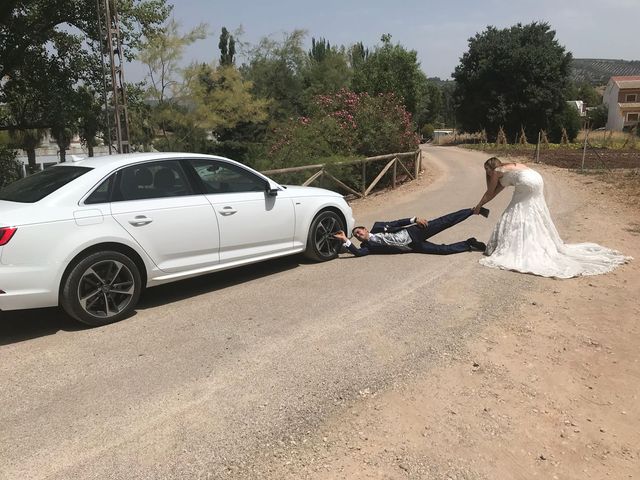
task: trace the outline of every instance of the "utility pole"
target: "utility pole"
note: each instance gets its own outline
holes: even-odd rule
[[[129,127],[125,86],[124,73],[124,66],[119,26],[119,20],[117,10],[117,0],[104,0],[104,13],[106,28],[106,42],[109,53],[111,76],[112,96],[114,111],[114,119],[117,149],[118,153],[129,153]]]
[[[105,59],[105,40],[103,34],[103,19],[101,9],[101,0],[96,0],[96,9],[98,24],[99,41],[103,86],[102,95],[104,110],[104,118],[106,130],[106,136],[104,139],[108,146],[109,155],[112,155],[112,144],[111,140],[112,136],[111,131],[111,126],[112,120],[109,111],[110,110],[107,95],[107,77]]]

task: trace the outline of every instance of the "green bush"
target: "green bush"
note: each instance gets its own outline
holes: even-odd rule
[[[607,122],[608,112],[608,108],[606,104],[602,104],[588,111],[588,117],[590,124],[590,129],[595,129],[600,128],[605,126]]]
[[[420,131],[424,140],[431,140],[433,137],[433,133],[435,129],[433,125],[429,123],[428,123],[424,125],[423,126]]]
[[[16,159],[17,153],[16,151],[0,144],[0,188],[22,177],[22,164]]]
[[[370,156],[415,150],[419,143],[419,136],[415,133],[411,117],[397,97],[391,93],[371,96],[366,93],[355,93],[344,89],[336,93],[314,97],[313,107],[310,116],[291,119],[274,132],[267,158],[264,159],[265,168],[281,168],[299,165],[322,163],[319,159],[336,156]]]
[[[581,122],[579,114],[575,108],[566,104],[565,105],[561,112],[557,114],[551,119],[549,131],[549,140],[553,143],[561,143],[563,132],[563,128],[565,128],[569,143],[573,143],[577,137],[581,127]]]

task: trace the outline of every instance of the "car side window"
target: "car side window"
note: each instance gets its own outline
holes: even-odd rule
[[[108,203],[110,200],[111,187],[115,177],[115,173],[105,180],[88,196],[84,203],[87,204],[93,204]]]
[[[220,161],[201,159],[193,159],[188,161],[202,181],[206,194],[225,193],[248,192],[265,192],[265,180],[243,168],[232,164]]]
[[[119,172],[117,184],[114,193],[113,201],[122,201],[146,199],[161,198],[192,195],[193,191],[188,181],[185,172],[177,159],[169,161],[152,162],[126,167]]]

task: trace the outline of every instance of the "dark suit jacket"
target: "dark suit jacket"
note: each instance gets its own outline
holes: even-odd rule
[[[406,228],[413,241],[420,241],[417,237],[416,232],[417,228],[412,223],[410,218],[407,218],[388,222],[380,221],[375,222],[369,233],[394,233]],[[408,251],[394,246],[381,245],[364,241],[358,249],[352,242],[347,249],[356,256],[365,256],[371,254],[383,254],[408,253]]]

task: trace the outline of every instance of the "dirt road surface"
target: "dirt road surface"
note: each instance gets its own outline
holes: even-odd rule
[[[640,327],[638,259],[607,275],[559,281],[491,269],[478,265],[478,252],[443,257],[413,254],[341,259],[321,265],[291,258],[148,290],[135,316],[117,324],[91,330],[78,327],[55,310],[0,314],[0,349],[0,479],[360,479],[532,479],[636,478],[640,476]],[[455,148],[426,148],[426,174],[416,182],[352,205],[359,224],[418,215],[429,218],[475,204],[485,188],[481,165],[485,155]],[[595,241],[640,259],[640,220],[637,213],[615,201],[614,188],[554,167],[536,166],[545,178],[549,205],[561,235],[568,242]],[[437,237],[444,243],[474,236],[485,240],[510,196],[509,190],[488,205],[492,211],[488,220],[477,215]]]

